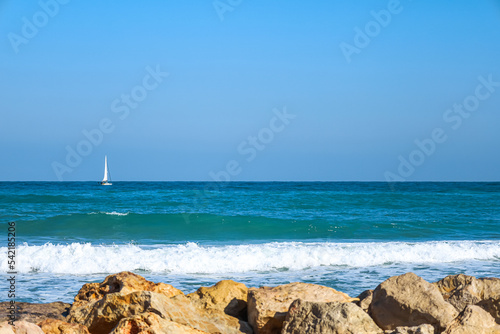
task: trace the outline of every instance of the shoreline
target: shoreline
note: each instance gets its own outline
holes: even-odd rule
[[[128,330],[133,327],[142,329],[138,333],[240,333],[272,334],[305,333],[344,333],[347,329],[356,334],[371,333],[447,333],[500,333],[500,278],[477,278],[461,274],[445,277],[438,281],[431,283],[412,273],[391,277],[378,285],[374,290],[367,290],[356,296],[350,296],[340,291],[320,285],[307,283],[293,283],[270,287],[251,287],[229,280],[223,280],[210,287],[201,287],[194,292],[187,294],[168,284],[151,282],[139,275],[129,272],[108,275],[102,283],[84,283],[72,304],[57,302],[44,304],[20,303],[16,306],[22,307],[16,323],[18,327],[28,326],[33,333],[56,333],[55,328],[67,328],[65,333],[118,334],[133,333]],[[1,302],[0,322],[6,320],[8,302]],[[9,327],[4,321],[2,326]]]

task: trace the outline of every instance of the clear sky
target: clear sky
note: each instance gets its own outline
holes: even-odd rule
[[[107,153],[113,180],[278,180],[343,181],[426,180],[449,181],[500,180],[500,1],[487,0],[427,1],[299,1],[295,0],[147,1],[90,1],[64,0],[21,1],[5,0],[0,3],[0,111],[0,180],[101,180]]]

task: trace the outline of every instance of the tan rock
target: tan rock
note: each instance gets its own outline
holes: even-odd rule
[[[22,320],[34,323],[37,323],[43,320],[50,318],[65,320],[71,305],[63,302],[41,303],[36,303],[16,302],[15,305],[17,309],[17,320]],[[0,302],[0,321],[8,321],[9,310],[10,302]]]
[[[491,298],[483,300],[476,305],[479,306],[491,314],[495,320],[497,324],[500,324],[500,298]]]
[[[428,324],[422,324],[424,325],[409,327],[398,327],[394,330],[391,330],[385,331],[385,334],[435,334],[435,330],[433,326]]]
[[[107,334],[117,325],[119,321],[125,318],[129,318],[142,313],[149,312],[155,313],[168,320],[196,329],[210,333],[226,333],[230,334],[251,333],[252,331],[248,324],[217,310],[205,310],[196,305],[183,295],[179,295],[171,298],[169,298],[162,294],[152,292],[140,291],[126,295],[122,295],[118,293],[107,294],[104,298],[88,304],[76,309],[69,317],[70,322],[82,324],[88,327],[91,334]]]
[[[210,333],[239,334],[243,333],[250,334],[254,333],[251,326],[246,322],[228,315],[223,312],[216,309],[205,309],[194,303],[192,303],[190,299],[183,295],[178,295],[167,300],[171,303],[167,308],[167,312],[162,314],[164,318],[183,325],[196,329]]]
[[[281,334],[301,334],[305,333],[312,334],[342,334],[346,333],[365,334],[382,334],[383,332],[375,323],[366,312],[353,303],[329,302],[325,303],[321,302],[307,302],[299,299],[293,302],[290,307],[285,320]]]
[[[385,330],[395,329],[397,327],[406,327],[418,326],[424,324],[430,324],[439,330],[444,330],[453,320],[458,314],[457,310],[450,304],[445,301],[438,288],[425,280],[412,273],[392,277],[382,283],[374,290],[372,302],[370,306],[370,313],[372,317],[379,326]]]
[[[432,283],[437,286],[443,297],[447,300],[455,293],[457,289],[461,289],[475,280],[475,277],[469,276],[462,274],[457,275],[451,275],[444,278],[437,282]]]
[[[289,308],[292,302],[297,299],[314,302],[348,302],[352,300],[347,294],[335,290],[331,288],[313,284],[301,283],[290,283],[290,284],[278,286],[273,288],[269,287],[254,288],[250,288],[248,292],[248,319],[256,334],[265,334],[280,333],[284,321]]]
[[[484,300],[491,299],[500,299],[500,279],[496,278],[477,278],[461,274],[457,275],[448,276],[438,282],[434,283],[438,288],[446,300],[460,311],[464,310],[467,305],[474,305]]]
[[[229,315],[242,319],[246,319],[247,309],[247,302],[248,288],[242,283],[238,283],[231,280],[223,280],[211,287],[201,287],[195,292],[186,296],[193,302],[206,309],[214,309],[222,311]]]
[[[467,305],[478,305],[490,313],[495,318],[496,322],[500,324],[500,279],[496,278],[481,278],[477,279],[472,276],[461,275],[456,275],[448,276],[438,282],[434,283],[439,289],[445,299],[446,300],[460,311],[464,310]]]
[[[163,283],[155,283],[147,280],[142,276],[129,272],[120,272],[120,273],[107,276],[102,283],[92,283],[84,284],[75,297],[74,302],[71,308],[72,310],[85,304],[91,302],[98,300],[110,293],[119,293],[123,295],[138,291],[149,291],[164,294],[167,298],[184,293],[170,285]]]
[[[121,320],[111,333],[112,334],[205,334],[208,333],[182,325],[162,318],[154,313],[148,312],[128,318],[125,318]]]
[[[372,301],[373,297],[373,290],[367,290],[363,292],[356,298],[359,299],[359,300],[355,302],[356,304],[357,305],[362,308],[365,312],[368,312],[369,311],[369,307]]]
[[[79,324],[71,324],[64,321],[59,320],[55,319],[47,319],[37,324],[42,330],[45,334],[89,334],[87,327]]]
[[[483,287],[482,296],[481,296],[483,300],[492,298],[490,299],[500,298],[500,279],[498,278],[479,278],[478,280],[482,283]]]
[[[496,324],[492,316],[487,312],[478,306],[472,305],[468,305],[465,309],[448,327],[443,334],[500,334],[500,326]]]
[[[42,334],[44,333],[39,326],[38,326],[33,323],[25,321],[18,321],[14,322],[14,326],[15,325],[13,329],[16,334]]]
[[[33,323],[22,320],[20,321],[16,321],[14,322],[14,326],[11,325],[6,321],[0,323],[0,334],[44,334],[44,333],[41,328],[34,324]]]
[[[9,321],[2,321],[4,322],[0,322],[0,334],[15,334],[15,333],[12,328],[12,326],[7,322]]]

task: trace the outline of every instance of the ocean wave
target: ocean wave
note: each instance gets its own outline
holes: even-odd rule
[[[399,264],[433,264],[480,260],[497,262],[500,256],[500,241],[437,241],[435,242],[414,242],[332,243],[279,242],[260,244],[210,246],[188,243],[180,245],[143,246],[130,244],[126,245],[95,245],[88,243],[73,243],[65,245],[56,245],[49,243],[40,246],[26,245],[17,246],[17,270],[22,273],[35,272],[62,274],[86,274],[113,273],[122,271],[142,270],[153,273],[198,274],[214,274],[298,270],[326,266],[366,267]],[[3,259],[0,268],[2,272],[7,272],[7,259]],[[1,253],[7,253],[6,247],[0,247]]]
[[[109,215],[122,216],[126,216],[130,213],[129,212],[121,213],[122,212],[113,211],[111,212],[96,212],[88,213],[92,215],[95,214],[102,214]]]
[[[107,215],[125,216],[127,216],[129,213],[128,212],[124,213],[113,211],[111,212],[103,212]]]

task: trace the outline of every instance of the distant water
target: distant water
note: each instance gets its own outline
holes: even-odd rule
[[[234,279],[250,286],[275,285],[298,281],[322,284],[355,296],[366,289],[373,288],[388,277],[412,271],[430,281],[435,281],[449,274],[463,273],[476,276],[500,276],[500,183],[400,183],[390,186],[386,183],[328,182],[308,183],[286,182],[258,183],[138,182],[115,182],[111,187],[92,182],[0,182],[0,227],[7,236],[7,221],[17,222],[18,246],[18,301],[47,302],[59,300],[71,302],[81,285],[89,281],[99,282],[109,274],[125,270],[133,271],[151,280],[169,283],[188,293],[203,285],[211,285],[222,279]],[[0,271],[5,274],[7,270],[6,247],[1,247]],[[0,300],[7,300],[7,296],[1,295]]]

